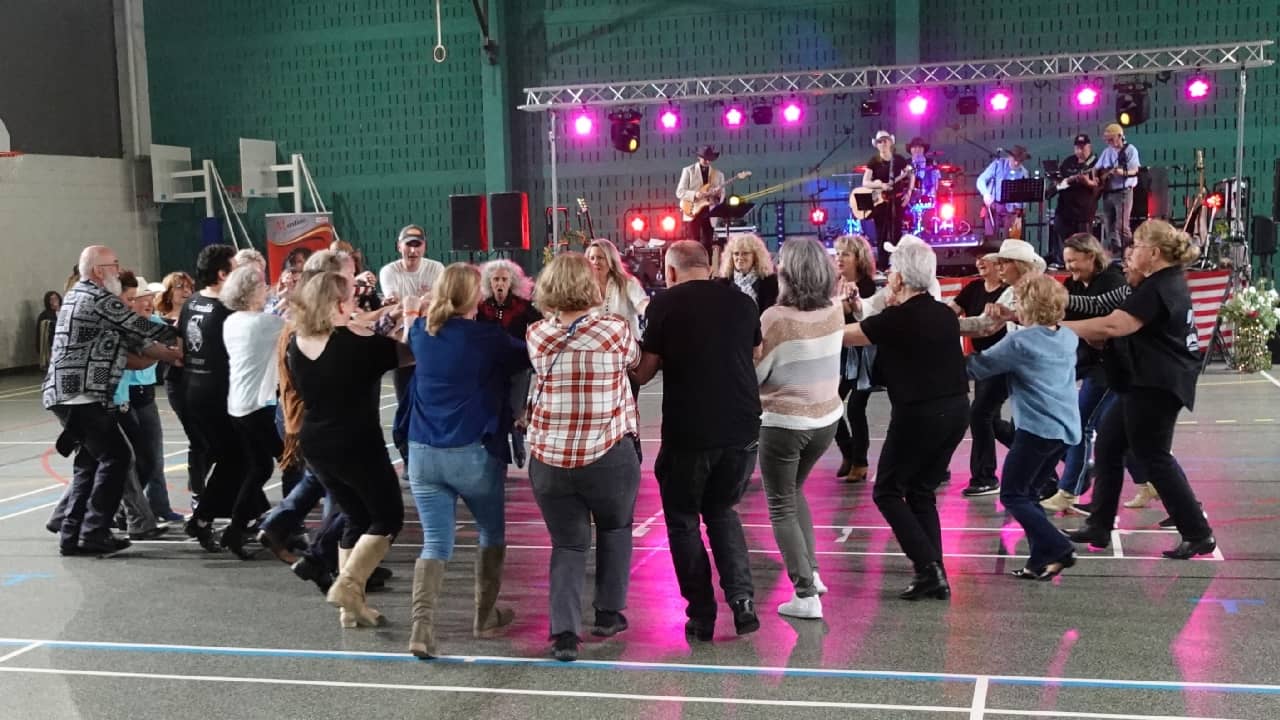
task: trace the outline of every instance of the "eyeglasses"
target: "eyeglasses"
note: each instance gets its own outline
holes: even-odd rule
[[[100,268],[107,267],[112,267],[119,270],[120,264],[118,260],[116,262],[110,263],[101,263],[94,266]]]

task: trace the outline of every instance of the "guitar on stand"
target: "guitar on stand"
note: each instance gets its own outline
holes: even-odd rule
[[[710,182],[704,184],[699,188],[697,196],[703,199],[687,200],[682,200],[680,206],[684,222],[690,222],[700,213],[722,202],[724,198],[724,192],[734,181],[748,178],[752,176],[752,171],[741,171],[730,176],[718,191],[713,188]]]
[[[584,198],[580,197],[576,199],[578,206],[579,225],[581,228],[585,221],[589,241],[596,238],[592,222],[588,205]]]

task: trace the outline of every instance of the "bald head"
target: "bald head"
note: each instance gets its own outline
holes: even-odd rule
[[[704,280],[710,278],[710,263],[707,252],[703,246],[697,242],[685,240],[674,243],[667,249],[664,262],[667,285],[670,287],[689,280]]]
[[[100,245],[93,245],[83,249],[78,262],[78,268],[81,279],[100,285],[104,285],[104,281],[108,275],[115,276],[119,273],[118,259],[116,255],[110,248]]]

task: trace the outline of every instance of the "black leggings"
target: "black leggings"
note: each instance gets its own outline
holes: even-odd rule
[[[352,549],[362,534],[394,536],[402,530],[404,519],[404,505],[399,480],[385,447],[380,445],[334,457],[304,443],[303,452],[308,464],[330,496],[349,517],[338,545],[344,549]]]
[[[842,459],[860,467],[868,467],[869,429],[866,410],[872,390],[857,390],[855,380],[841,380],[839,388],[840,397],[845,398],[845,414],[837,424],[836,443],[841,452]]]
[[[234,503],[231,516],[232,523],[244,528],[256,515],[257,505],[256,499],[273,473],[275,459],[282,454],[283,444],[275,428],[275,406],[267,406],[242,417],[232,417],[231,421],[238,437],[241,459],[245,469],[245,474]]]

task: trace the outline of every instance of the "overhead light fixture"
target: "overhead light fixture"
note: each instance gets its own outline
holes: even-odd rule
[[[767,102],[757,104],[752,107],[751,114],[752,122],[756,125],[770,125],[773,121],[774,112],[772,104]]]
[[[972,87],[965,86],[963,95],[958,98],[956,107],[959,115],[973,115],[977,114],[980,106],[978,98],[974,94]]]
[[[882,113],[882,103],[876,96],[874,91],[871,91],[866,98],[860,102],[860,113],[861,117],[879,117]]]
[[[1193,101],[1200,101],[1208,98],[1212,88],[1212,86],[1208,76],[1201,71],[1198,71],[1190,77],[1186,85],[1185,92],[1187,98]]]
[[[724,124],[728,127],[733,128],[737,128],[742,126],[744,122],[745,116],[741,107],[736,100],[733,103],[727,106],[724,112],[723,117]]]
[[[1119,124],[1126,128],[1140,125],[1148,119],[1149,105],[1148,90],[1151,84],[1141,81],[1124,83],[1117,83],[1114,87],[1117,93],[1116,98],[1116,119]]]
[[[639,144],[641,112],[633,110],[617,111],[609,114],[611,142],[616,149],[622,152],[633,153],[638,150]]]
[[[793,95],[783,106],[782,114],[784,123],[790,125],[798,124],[803,119],[803,105]]]
[[[579,137],[588,137],[594,133],[594,118],[584,109],[579,111],[573,116],[572,125],[575,134]]]
[[[907,108],[910,115],[914,117],[923,117],[927,111],[929,103],[928,98],[921,92],[917,90],[912,93],[907,102]]]
[[[672,105],[667,105],[662,111],[659,116],[659,126],[661,130],[669,132],[677,130],[680,125],[680,115],[678,109]]]
[[[1086,109],[1092,108],[1096,106],[1100,98],[1100,92],[1096,83],[1092,83],[1086,79],[1075,88],[1073,95],[1074,104],[1079,108]]]

